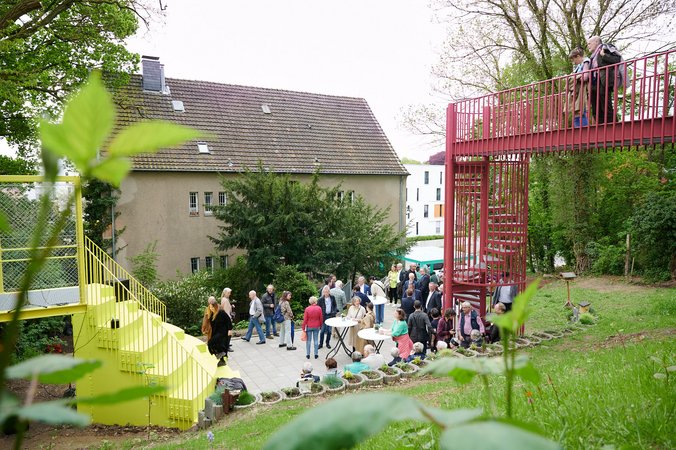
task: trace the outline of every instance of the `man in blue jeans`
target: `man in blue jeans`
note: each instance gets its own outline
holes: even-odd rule
[[[330,294],[330,289],[327,284],[322,290],[322,293],[317,303],[322,310],[323,318],[325,322],[328,319],[336,316],[337,310],[337,304],[334,296]],[[326,347],[331,350],[330,340],[332,329],[333,328],[323,323],[321,328],[319,340],[319,349],[323,348],[324,337],[326,341]]]
[[[276,323],[273,319],[275,309],[279,304],[279,300],[276,298],[274,286],[271,284],[267,286],[267,290],[261,299],[263,306],[265,322],[265,326],[266,338],[272,339],[275,336],[279,336],[276,327]]]
[[[255,344],[259,345],[266,343],[265,337],[259,319],[263,314],[263,308],[261,300],[257,296],[256,291],[252,290],[249,293],[249,297],[251,301],[249,311],[250,318],[249,319],[249,323],[246,335],[242,339],[249,342],[251,338],[253,329],[255,327],[259,337],[259,341]]]

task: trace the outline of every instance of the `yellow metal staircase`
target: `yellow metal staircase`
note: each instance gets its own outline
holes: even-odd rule
[[[217,368],[217,359],[208,353],[206,344],[166,321],[166,306],[83,234],[83,203],[79,177],[58,177],[53,186],[38,176],[0,176],[0,212],[7,218],[9,229],[0,231],[0,322],[10,320],[15,309],[22,277],[30,261],[34,235],[42,236],[39,245],[46,245],[46,239],[61,213],[68,213],[66,224],[58,233],[57,243],[50,246],[51,254],[36,277],[25,304],[21,305],[20,319],[29,319],[73,314],[74,354],[78,358],[102,360],[103,366],[76,383],[77,396],[87,397],[114,392],[122,388],[151,384],[165,386],[165,391],[149,399],[127,402],[114,406],[78,405],[79,410],[91,415],[94,422],[108,424],[157,425],[185,429],[193,425],[206,397],[213,392],[217,378],[239,376],[226,366]],[[43,229],[37,230],[36,218],[40,209],[40,198],[46,192],[51,192],[49,219]],[[64,202],[63,198],[73,198],[73,203]]]
[[[86,298],[87,312],[73,315],[74,345],[75,355],[80,358],[102,360],[104,366],[77,382],[77,395],[93,396],[133,386],[150,384],[165,386],[164,392],[149,399],[109,406],[89,405],[78,407],[79,411],[90,414],[95,423],[111,424],[156,425],[185,429],[197,422],[197,413],[203,407],[205,398],[214,391],[216,378],[239,376],[227,367],[217,367],[215,357],[209,354],[205,343],[166,321],[165,306],[93,242],[85,237]]]

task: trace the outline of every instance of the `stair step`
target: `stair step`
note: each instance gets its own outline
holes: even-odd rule
[[[498,248],[488,246],[485,250],[486,252],[487,253],[501,255],[508,255],[506,256],[517,254],[519,250],[518,249],[514,249]]]
[[[486,240],[487,245],[488,244],[492,244],[495,246],[521,246],[525,243],[524,242],[520,240],[504,239],[492,239],[490,238]]]
[[[517,214],[507,213],[503,213],[499,214],[493,214],[488,216],[489,220],[512,220],[517,218]]]
[[[489,229],[494,228],[518,228],[525,227],[525,224],[518,222],[497,222],[495,223],[491,223],[488,225]]]

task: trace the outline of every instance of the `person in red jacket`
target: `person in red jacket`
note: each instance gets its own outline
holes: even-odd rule
[[[306,358],[310,360],[311,340],[314,344],[314,353],[315,359],[318,359],[318,339],[319,331],[323,324],[323,316],[322,309],[317,304],[317,298],[313,296],[309,298],[310,305],[305,309],[303,318],[302,329],[307,334],[306,347]]]

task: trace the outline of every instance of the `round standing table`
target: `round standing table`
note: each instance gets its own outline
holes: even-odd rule
[[[345,345],[344,339],[351,327],[358,325],[358,321],[353,320],[349,318],[332,317],[324,321],[327,326],[333,327],[338,329],[338,344],[327,354],[326,359],[335,356],[342,347],[347,355],[351,357],[352,351]]]
[[[377,353],[380,353],[380,350],[383,344],[386,340],[391,340],[391,335],[387,334],[381,334],[374,329],[376,328],[367,328],[359,331],[358,336],[363,339],[373,341]]]

